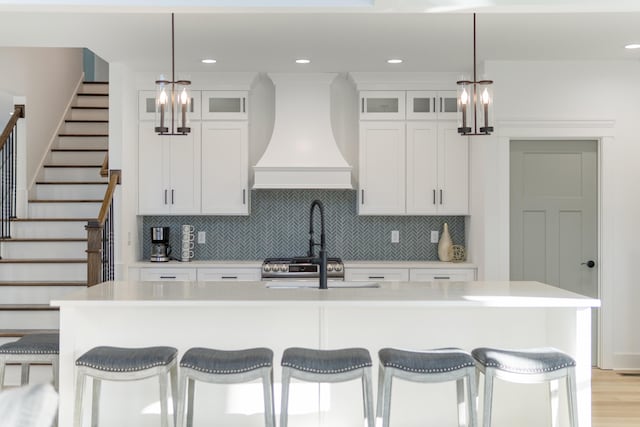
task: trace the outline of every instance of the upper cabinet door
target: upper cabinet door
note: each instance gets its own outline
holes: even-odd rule
[[[362,91],[360,94],[360,120],[405,120],[405,91]]]
[[[438,123],[434,121],[416,121],[407,123],[407,154],[406,158],[407,170],[407,192],[406,213],[412,215],[432,215],[438,212],[437,198],[439,194],[438,177]]]
[[[171,146],[170,151],[170,177],[169,200],[171,207],[171,213],[176,214],[197,214],[201,212],[200,199],[201,177],[200,169],[201,147],[201,133],[200,122],[196,126],[192,126],[191,132],[187,135],[171,136],[169,141]]]
[[[438,128],[438,173],[439,191],[437,197],[439,214],[448,215],[467,215],[469,211],[469,170],[468,137],[458,134],[456,122],[440,122]]]
[[[439,106],[438,97],[438,93],[434,91],[407,91],[406,102],[406,116],[407,120],[434,120],[438,118],[438,112],[435,105]]]
[[[444,119],[457,120],[458,109],[457,100],[457,91],[438,91],[436,99],[436,107],[438,119]]]
[[[138,104],[139,110],[139,121],[154,121],[156,118],[156,99],[155,101],[156,91],[140,91]],[[200,111],[201,99],[201,91],[191,91],[191,102],[188,106],[187,111],[187,121],[199,121],[201,115]],[[180,105],[176,105],[176,111],[175,111],[177,123],[181,120],[181,109]],[[171,112],[167,110],[166,114],[167,120],[170,120]]]
[[[248,92],[244,91],[204,91],[202,94],[202,120],[248,120]]]

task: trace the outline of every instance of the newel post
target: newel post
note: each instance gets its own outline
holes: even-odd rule
[[[102,242],[103,226],[97,221],[89,221],[85,228],[87,232],[87,259],[88,263],[87,272],[87,286],[90,287],[100,283],[101,279],[102,261]]]

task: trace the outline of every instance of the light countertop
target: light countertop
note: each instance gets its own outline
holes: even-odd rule
[[[51,305],[63,308],[75,306],[164,306],[169,307],[208,306],[276,306],[280,305],[311,306],[344,306],[349,305],[364,306],[447,307],[596,307],[600,306],[600,301],[537,282],[528,281],[422,282],[379,282],[379,288],[336,288],[325,290],[314,288],[298,288],[268,289],[265,282],[151,282],[117,281],[104,283],[72,293],[52,301]]]
[[[450,269],[463,269],[476,268],[475,264],[467,262],[460,262],[422,261],[399,261],[377,260],[366,260],[362,261],[354,260],[343,260],[345,268],[427,268]],[[184,262],[178,261],[160,262],[140,261],[130,264],[129,267],[146,268],[150,268],[154,267],[159,268],[167,267],[174,268],[250,268],[254,267],[259,269],[262,265],[262,260],[200,260],[196,261]]]

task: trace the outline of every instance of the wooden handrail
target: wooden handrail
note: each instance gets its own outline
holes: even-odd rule
[[[108,170],[109,164],[109,155],[110,154],[106,153],[101,167],[100,174],[103,177],[108,177],[109,175],[109,168]]]
[[[19,118],[25,118],[25,105],[16,104],[14,107],[14,111],[9,120],[0,137],[0,149],[1,151],[13,130]]]
[[[98,225],[102,226],[105,222],[108,214],[109,208],[112,202],[116,186],[120,184],[121,172],[120,170],[112,170],[110,176],[109,182],[102,204],[98,217],[97,221]]]

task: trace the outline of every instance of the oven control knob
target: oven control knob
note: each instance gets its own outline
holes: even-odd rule
[[[332,272],[334,269],[334,265],[332,264],[328,264],[327,267],[327,271]]]
[[[272,268],[271,269],[271,265],[264,265],[263,267],[263,271],[268,272],[270,272]]]
[[[335,271],[339,272],[343,270],[343,266],[340,264],[336,264],[335,269]]]
[[[287,269],[286,265],[282,264],[281,266],[280,264],[279,271],[282,272],[286,272],[287,270]]]

